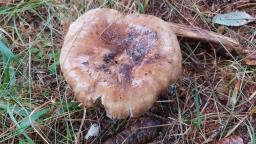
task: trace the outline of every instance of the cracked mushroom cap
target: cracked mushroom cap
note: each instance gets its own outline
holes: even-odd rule
[[[124,15],[116,10],[108,9],[102,9],[98,8],[89,11],[79,17],[76,21],[72,23],[65,38],[60,57],[60,64],[64,77],[73,90],[75,97],[83,106],[90,107],[94,106],[97,99],[100,99],[106,110],[108,117],[113,118],[125,118],[129,116],[134,117],[141,115],[145,112],[152,106],[160,92],[167,88],[169,84],[174,83],[179,77],[182,68],[181,64],[182,60],[179,44],[176,36],[167,23],[157,17],[145,15],[137,14]]]

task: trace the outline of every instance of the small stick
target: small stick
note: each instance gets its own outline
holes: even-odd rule
[[[80,126],[79,130],[77,134],[75,143],[78,144],[80,143],[80,136],[82,132],[82,130],[84,123],[86,115],[86,108],[84,108],[84,111],[83,115]]]

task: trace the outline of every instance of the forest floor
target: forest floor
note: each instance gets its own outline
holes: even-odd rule
[[[110,138],[144,118],[149,118],[162,122],[154,127],[160,127],[155,138],[148,143],[213,143],[222,138],[234,135],[241,137],[246,144],[256,142],[256,67],[248,65],[244,62],[245,55],[225,51],[221,46],[196,41],[192,43],[185,40],[179,39],[183,57],[183,73],[180,79],[174,84],[169,86],[165,93],[161,94],[151,109],[140,118],[130,118],[123,120],[112,120],[107,117],[103,107],[82,109],[74,100],[72,90],[65,81],[59,67],[59,57],[64,37],[70,24],[83,13],[93,8],[104,7],[116,9],[125,13],[131,13],[136,12],[154,15],[166,21],[198,27],[221,34],[239,41],[244,49],[249,53],[256,53],[256,22],[237,27],[229,27],[213,24],[211,19],[217,14],[235,11],[245,11],[256,18],[256,3],[249,0],[153,0],[78,0],[0,0],[0,48],[3,59],[1,63],[0,112],[0,143],[100,143]],[[98,124],[100,128],[99,135],[86,141],[85,136],[92,124]],[[8,62],[10,55],[14,58]]]

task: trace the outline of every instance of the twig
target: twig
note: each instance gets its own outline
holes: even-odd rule
[[[84,112],[83,115],[79,129],[79,130],[76,137],[76,142],[74,143],[79,144],[81,132],[82,132],[82,127],[83,127],[86,115],[86,108],[84,108]]]

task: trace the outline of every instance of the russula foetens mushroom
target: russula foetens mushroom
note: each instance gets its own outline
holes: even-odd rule
[[[125,16],[121,13],[115,10],[109,9],[95,9],[87,12],[80,17],[71,25],[67,34],[61,51],[60,62],[61,69],[66,80],[70,85],[74,91],[75,97],[81,104],[87,107],[93,106],[96,100],[100,99],[106,110],[108,116],[112,118],[125,118],[128,116],[134,117],[142,114],[152,106],[160,92],[168,87],[169,84],[176,81],[181,73],[181,61],[182,61],[180,49],[176,36],[165,22],[158,18],[153,16],[142,15],[136,14],[132,14]]]
[[[108,116],[112,118],[125,118],[129,116],[134,117],[141,115],[145,112],[152,106],[160,92],[168,87],[168,85],[175,82],[180,77],[182,66],[182,59],[179,45],[176,34],[173,32],[168,23],[156,17],[147,15],[135,14],[124,15],[116,10],[108,9],[101,9],[99,8],[88,11],[71,24],[67,34],[61,51],[60,64],[64,77],[73,90],[75,97],[84,107],[93,107],[99,98],[104,106]]]

